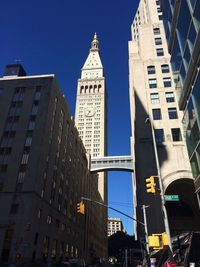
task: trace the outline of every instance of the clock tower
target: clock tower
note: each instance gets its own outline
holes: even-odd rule
[[[107,121],[106,117],[107,113],[106,104],[106,87],[104,73],[102,64],[99,53],[99,42],[96,33],[95,34],[91,44],[91,48],[88,56],[82,68],[81,73],[81,77],[78,81],[77,92],[76,106],[75,119],[76,126],[79,132],[79,134],[85,146],[87,153],[91,155],[91,157],[102,157],[107,155]],[[98,173],[98,190],[102,201],[107,205],[107,177],[106,173]]]

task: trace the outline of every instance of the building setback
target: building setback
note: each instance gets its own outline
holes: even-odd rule
[[[192,172],[195,179],[195,191],[197,195],[199,206],[200,208],[200,159],[199,155],[200,151],[200,103],[199,99],[200,95],[200,74],[199,70],[200,58],[200,0],[171,1],[167,0],[162,2],[163,19],[169,52],[171,55],[171,62],[174,73],[176,77],[176,84],[178,95],[177,93],[180,109],[184,112],[183,121],[183,125]]]
[[[175,235],[184,231],[195,230],[199,229],[199,221],[197,203],[194,194],[194,179],[192,175],[186,148],[181,121],[183,112],[179,111],[176,93],[170,63],[170,56],[168,53],[162,20],[162,14],[160,5],[160,1],[150,0],[140,0],[139,6],[136,13],[131,27],[132,39],[129,43],[129,72],[131,119],[132,136],[131,143],[133,158],[135,158],[135,173],[133,179],[133,185],[135,213],[138,219],[143,220],[141,205],[145,205],[149,206],[146,210],[147,214],[148,234],[165,232],[161,209],[160,198],[159,194],[151,194],[146,192],[146,188],[145,179],[153,175],[157,175],[152,138],[152,133],[150,123],[146,123],[146,118],[149,117],[153,125],[157,147],[163,188],[166,195],[179,195],[181,201],[177,202],[166,202],[166,206],[169,220],[171,235]],[[137,224],[135,231],[141,235],[145,230]],[[158,182],[156,182],[156,188],[158,188]]]
[[[96,33],[95,33],[88,56],[81,71],[81,77],[78,81],[77,88],[77,93],[75,117],[75,122],[81,138],[87,152],[92,158],[99,157],[103,157],[107,155],[107,104],[106,83],[104,73],[104,71],[99,53],[99,42]],[[97,247],[101,250],[101,257],[107,257],[107,211],[105,207],[100,206],[100,213],[96,214],[96,222],[98,229],[98,234],[97,232],[99,242],[95,242]],[[99,201],[107,205],[107,173],[97,173],[98,181]]]
[[[47,75],[27,76],[21,65],[7,65],[4,77],[0,79],[0,194],[0,256],[1,262],[24,262],[47,260],[58,260],[67,257],[75,257],[84,258],[88,263],[99,252],[93,250],[93,240],[97,230],[94,207],[87,205],[85,217],[76,212],[76,205],[83,195],[92,198],[99,198],[97,178],[89,172],[86,152],[73,121],[68,105],[58,86],[54,75]]]

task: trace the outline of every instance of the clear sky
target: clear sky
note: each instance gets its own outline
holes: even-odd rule
[[[1,1],[0,32],[1,39],[0,46],[0,75],[3,75],[4,65],[13,63],[17,60],[20,59],[28,75],[39,74],[47,74],[52,73],[56,74],[58,84],[65,95],[73,115],[74,115],[75,107],[77,84],[77,79],[80,78],[80,71],[88,55],[92,39],[95,32],[97,32],[100,44],[100,53],[105,72],[107,84],[108,102],[108,155],[126,155],[130,154],[130,121],[128,77],[128,42],[131,38],[130,33],[130,28],[139,0],[24,0],[11,0],[7,1]],[[131,174],[123,172],[110,172],[108,185],[109,195],[109,205],[120,210],[132,216],[132,197]],[[133,234],[133,222],[129,219],[122,216],[116,213],[109,211],[109,215],[122,218],[125,226],[129,234]]]

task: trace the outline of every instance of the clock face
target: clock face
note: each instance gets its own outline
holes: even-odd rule
[[[84,114],[86,117],[90,117],[94,116],[96,112],[94,107],[87,107],[86,109],[85,107]]]

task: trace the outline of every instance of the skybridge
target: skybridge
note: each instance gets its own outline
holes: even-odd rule
[[[134,170],[134,164],[132,156],[128,155],[129,156],[115,156],[97,157],[93,157],[91,158],[90,167],[90,171],[93,172],[97,172],[110,171],[117,170],[133,172]]]

